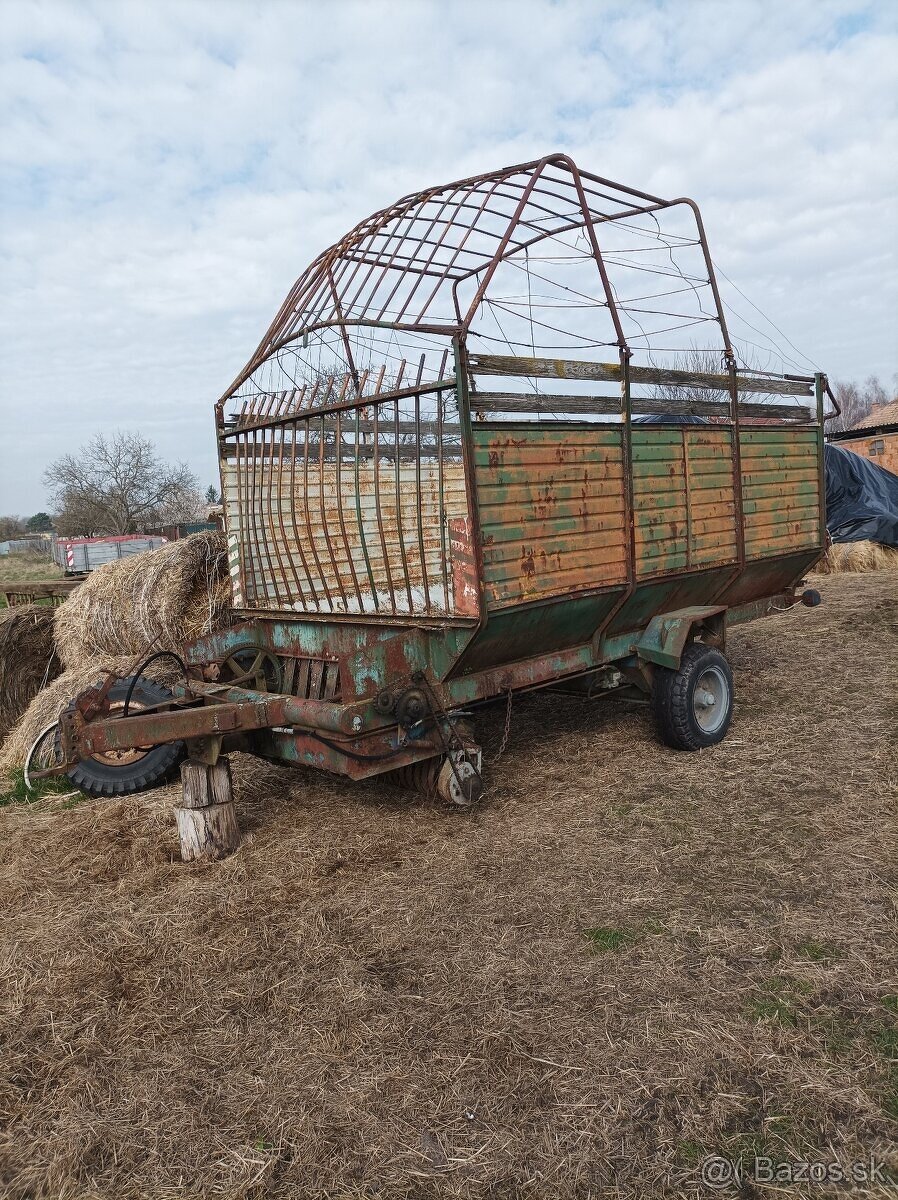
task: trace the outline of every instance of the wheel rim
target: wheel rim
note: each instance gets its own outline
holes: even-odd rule
[[[128,750],[111,750],[104,752],[95,752],[90,756],[93,760],[106,766],[115,767],[122,767],[130,765],[144,758],[152,747],[141,748],[136,747]],[[124,706],[123,701],[110,703],[107,715],[113,716],[122,711]],[[132,701],[129,705],[129,712],[137,712],[145,706]]]
[[[710,666],[704,670],[698,678],[693,694],[693,710],[696,722],[703,732],[707,734],[716,733],[726,721],[729,707],[729,683],[724,673],[718,666]]]

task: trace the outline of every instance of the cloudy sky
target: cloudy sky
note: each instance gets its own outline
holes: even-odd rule
[[[1,209],[0,214],[0,511],[28,514],[46,505],[41,475],[46,463],[104,429],[140,429],[171,459],[187,459],[204,485],[216,478],[212,404],[249,357],[295,278],[314,256],[364,216],[409,191],[563,149],[590,170],[657,195],[693,195],[701,204],[716,263],[810,360],[837,378],[862,379],[874,371],[891,384],[898,369],[898,3],[855,0],[557,0],[178,0],[65,1],[0,0]],[[780,338],[738,292],[727,297],[749,322]]]

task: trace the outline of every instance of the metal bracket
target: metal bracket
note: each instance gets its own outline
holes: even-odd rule
[[[652,619],[634,649],[639,658],[647,662],[674,670],[679,668],[682,653],[693,629],[697,626],[706,627],[709,642],[722,649],[725,643],[726,607],[695,606],[658,615]]]

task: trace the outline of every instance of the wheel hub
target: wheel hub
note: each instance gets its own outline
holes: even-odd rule
[[[726,677],[717,666],[709,666],[702,672],[697,681],[693,695],[693,710],[697,723],[705,733],[715,733],[726,720],[727,712],[726,700],[728,693],[728,685]]]

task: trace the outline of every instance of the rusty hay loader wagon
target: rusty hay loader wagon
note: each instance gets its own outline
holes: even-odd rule
[[[733,712],[733,682],[725,654],[728,625],[795,604],[804,575],[824,551],[823,423],[827,381],[823,375],[777,374],[742,367],[732,343],[698,207],[689,199],[664,200],[581,171],[567,156],[553,156],[408,196],[369,218],[315,260],[295,284],[255,353],[215,408],[234,609],[232,625],[183,647],[176,659],[183,678],[170,692],[140,676],[108,680],[78,697],[60,723],[61,766],[81,789],[96,795],[125,793],[156,784],[184,757],[210,769],[231,747],[359,779],[386,773],[462,805],[481,795],[481,759],[471,716],[483,702],[550,685],[591,696],[611,690],[652,699],[662,740],[685,751],[708,747],[724,738]]]

